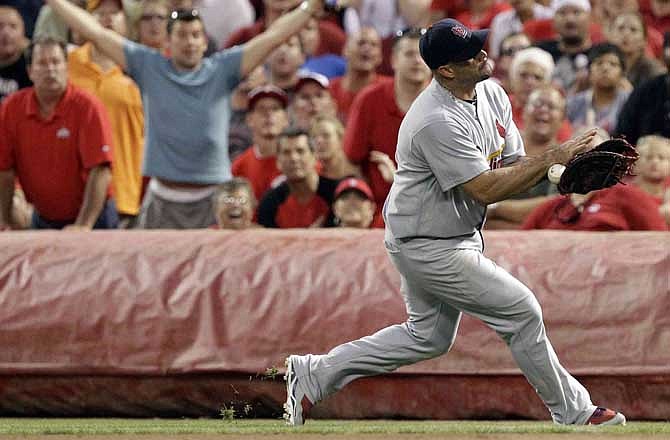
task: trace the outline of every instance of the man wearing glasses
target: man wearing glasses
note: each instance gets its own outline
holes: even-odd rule
[[[142,94],[145,113],[145,151],[143,174],[151,177],[137,224],[144,228],[205,228],[214,223],[212,197],[217,185],[231,179],[230,162],[228,155],[228,133],[230,113],[230,96],[240,80],[265,60],[272,50],[298,32],[312,17],[321,13],[323,6],[322,0],[306,0],[295,10],[281,17],[263,33],[245,44],[217,53],[209,58],[204,58],[207,42],[203,22],[196,10],[172,11],[168,25],[168,48],[171,55],[169,59],[153,49],[137,44],[102,26],[88,13],[65,0],[48,0],[48,4],[76,31],[80,33],[125,70],[137,82]]]
[[[142,44],[164,53],[167,48],[168,39],[167,34],[167,23],[169,15],[169,11],[163,0],[143,0],[141,7],[141,13],[139,19],[137,40]]]

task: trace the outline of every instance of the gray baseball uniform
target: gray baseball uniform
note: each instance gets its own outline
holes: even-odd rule
[[[318,402],[357,378],[388,372],[403,366],[446,353],[453,344],[462,312],[477,317],[498,333],[509,346],[518,365],[549,409],[554,422],[566,424],[584,424],[595,410],[587,390],[562,367],[545,333],[540,306],[531,291],[523,284],[483,255],[483,241],[480,230],[484,222],[486,208],[467,195],[460,185],[488,170],[514,161],[524,154],[522,140],[512,119],[510,102],[502,89],[490,79],[476,84],[476,104],[460,100],[433,80],[411,106],[400,128],[396,155],[398,170],[384,208],[386,226],[385,245],[393,263],[401,274],[402,290],[409,317],[406,323],[389,327],[367,337],[335,348],[325,355],[307,355],[294,362],[295,371],[309,401]]]

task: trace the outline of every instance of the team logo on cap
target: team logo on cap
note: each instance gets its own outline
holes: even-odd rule
[[[457,36],[461,38],[466,38],[468,32],[464,27],[460,26],[453,26],[451,29],[452,33]]]

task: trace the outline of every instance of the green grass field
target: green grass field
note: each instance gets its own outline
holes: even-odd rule
[[[354,421],[311,420],[302,428],[292,428],[285,426],[282,420],[264,420],[246,419],[242,420],[204,419],[195,420],[186,419],[56,419],[13,418],[0,420],[0,435],[24,436],[29,435],[75,435],[79,436],[124,434],[129,435],[142,434],[169,435],[202,434],[272,435],[283,434],[338,434],[343,435],[372,434],[423,434],[439,436],[490,434],[585,434],[584,439],[595,433],[605,433],[625,439],[635,436],[651,435],[665,437],[670,437],[670,423],[632,422],[624,427],[597,428],[593,427],[568,427],[555,425],[549,422],[507,421],[398,421],[376,420]]]

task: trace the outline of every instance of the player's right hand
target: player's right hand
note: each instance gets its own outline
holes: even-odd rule
[[[580,135],[565,142],[559,146],[550,150],[550,152],[553,157],[553,163],[566,164],[576,155],[590,150],[595,146],[594,143],[599,129],[594,128],[587,131]]]

